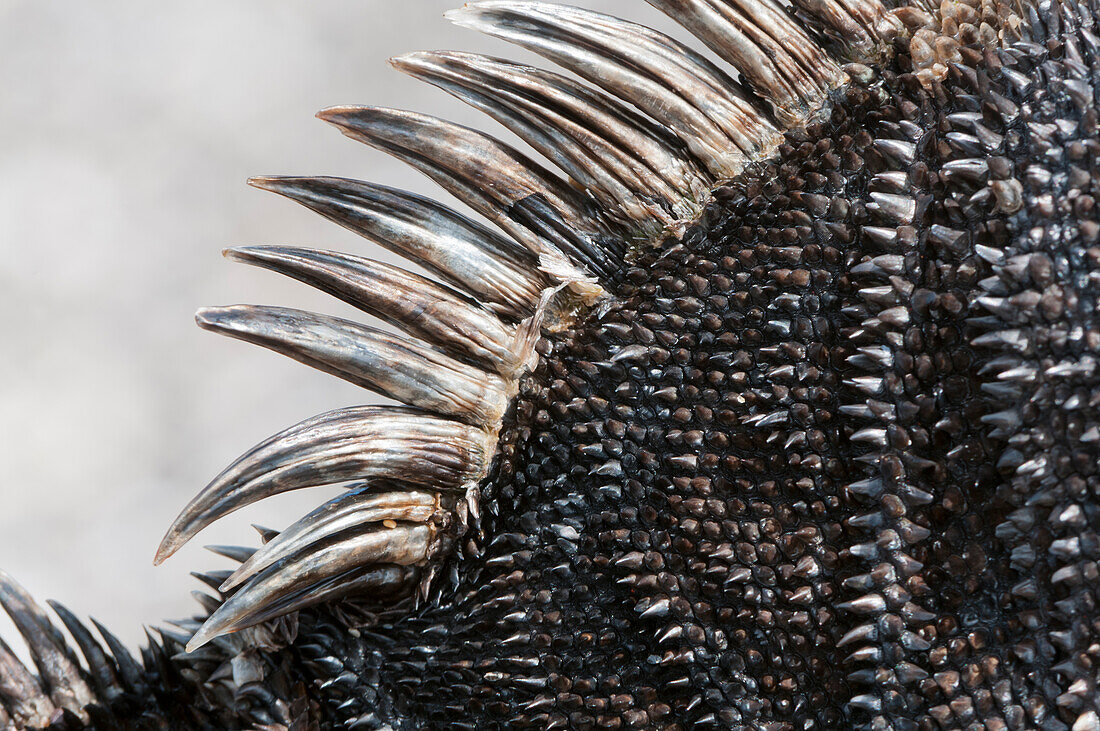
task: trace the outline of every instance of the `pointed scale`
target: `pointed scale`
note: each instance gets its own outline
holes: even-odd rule
[[[399,568],[426,563],[439,543],[438,527],[422,523],[393,523],[391,527],[368,524],[339,533],[275,562],[256,575],[217,608],[187,645],[188,651],[194,650],[216,636],[238,630],[269,618],[320,601],[320,597],[331,599],[335,585],[348,583],[342,576],[352,571],[366,571],[369,578],[382,584],[375,591],[403,583],[406,575]],[[383,573],[370,573],[372,568],[378,568]]]
[[[52,701],[57,706],[68,710],[86,720],[86,715],[83,708],[95,699],[61,634],[52,624],[45,613],[22,586],[4,571],[0,570],[0,603],[26,642]]]
[[[249,181],[251,185],[286,196],[339,224],[423,266],[449,283],[477,298],[495,312],[518,320],[530,314],[547,282],[537,270],[537,261],[523,248],[459,214],[427,198],[410,193],[355,180],[330,177],[257,177]]]
[[[423,277],[387,264],[346,254],[290,247],[240,247],[226,250],[226,255],[231,259],[263,267],[294,278],[328,293],[368,313],[393,324],[450,354],[488,365],[499,374],[512,374],[520,364],[516,349],[516,333],[498,318],[459,293]]]
[[[421,574],[421,567],[390,564],[379,565],[368,563],[334,574],[321,566],[304,562],[325,577],[315,581],[308,578],[295,581],[293,574],[283,572],[300,568],[293,561],[278,562],[267,569],[231,597],[201,625],[195,624],[195,633],[186,645],[190,653],[209,641],[251,626],[274,619],[306,607],[351,596],[376,602],[392,601],[408,595],[414,589]]]
[[[139,693],[144,691],[147,687],[145,680],[144,669],[117,636],[110,631],[93,617],[90,620],[105,642],[110,650],[123,683],[129,691]]]
[[[405,409],[386,407],[354,407],[330,412],[297,424],[254,447],[228,467],[185,507],[166,534],[155,557],[158,565],[206,526],[233,511],[264,498],[290,490],[366,478],[385,478],[442,490],[460,490],[480,475],[489,458],[486,433],[477,428]]]
[[[205,549],[219,556],[225,557],[238,563],[243,563],[255,553],[257,549],[251,547],[224,545],[206,545]]]
[[[380,492],[377,487],[340,495],[303,517],[260,549],[237,569],[219,588],[225,594],[271,564],[341,531],[368,523],[380,523],[384,521],[418,522],[425,523],[443,514],[439,494],[422,490],[402,489]]]
[[[483,426],[497,425],[508,404],[508,386],[500,377],[456,360],[418,342],[374,328],[345,320],[287,308],[239,305],[203,309],[195,317],[201,327],[273,350],[318,369],[407,404]]]
[[[532,115],[543,109],[550,115],[567,119],[612,144],[615,154],[625,160],[633,160],[641,169],[634,171],[633,179],[653,195],[666,195],[673,191],[690,200],[701,201],[710,193],[711,182],[681,142],[666,128],[632,110],[620,101],[561,75],[530,66],[476,54],[448,51],[407,53],[390,60],[401,71],[432,82],[449,78],[457,85],[473,90],[481,90],[486,98],[502,88],[508,90],[511,96],[524,100]]]
[[[48,726],[57,709],[40,687],[36,679],[19,660],[8,645],[0,638],[0,707],[7,708],[7,715],[17,724],[16,728],[31,727],[35,728]]]
[[[602,227],[585,212],[587,202],[560,178],[509,146],[481,132],[424,114],[376,107],[343,106],[323,110],[317,117],[341,129],[347,136],[388,153],[415,167],[479,213],[495,223],[536,255],[557,261],[566,260],[598,270],[609,271],[608,255],[590,240]]]
[[[90,677],[95,683],[98,693],[110,702],[123,693],[113,666],[103,649],[84,624],[63,605],[55,601],[47,600],[47,602],[61,620],[80,649],[90,670]]]

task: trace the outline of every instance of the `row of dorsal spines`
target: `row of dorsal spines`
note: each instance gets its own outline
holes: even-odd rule
[[[269,680],[274,668],[251,648],[261,646],[271,649],[287,645],[297,629],[289,619],[217,639],[217,646],[183,656],[184,646],[203,623],[195,619],[173,623],[180,628],[158,628],[157,637],[146,629],[146,643],[138,656],[132,655],[121,640],[93,618],[86,624],[56,600],[47,602],[56,618],[52,617],[17,581],[0,569],[0,607],[8,615],[25,644],[35,673],[0,638],[0,729],[104,729],[129,728],[125,721],[137,708],[149,726],[170,722],[173,728],[230,728],[233,719],[241,719],[256,727],[287,726],[291,722],[285,700]],[[214,588],[229,576],[229,571],[194,575]],[[252,553],[252,549],[215,547],[220,553],[240,561]],[[206,593],[193,592],[208,613],[221,603]]]
[[[891,18],[878,0],[800,0],[795,5],[801,21],[774,0],[652,2],[685,25],[743,77],[740,83],[704,56],[662,33],[613,17],[558,4],[492,1],[472,4],[447,15],[456,22],[498,36],[540,54],[582,80],[498,59],[458,52],[422,52],[394,58],[393,65],[487,112],[559,169],[557,173],[485,133],[418,113],[370,107],[334,107],[319,114],[349,136],[405,160],[501,230],[502,234],[424,197],[370,183],[335,178],[265,177],[251,183],[291,198],[425,268],[437,281],[358,256],[290,247],[248,247],[229,250],[230,258],[271,269],[321,289],[400,329],[399,335],[350,321],[283,308],[240,306],[205,309],[197,317],[202,327],[261,345],[399,401],[405,408],[357,407],[330,412],[292,427],[247,452],[194,498],[170,528],[156,556],[161,562],[211,522],[279,491],[366,480],[297,522],[249,558],[219,586],[223,596],[188,647],[318,602],[354,593],[389,598],[426,581],[478,508],[478,485],[488,469],[502,417],[515,391],[517,378],[534,363],[533,349],[550,296],[564,286],[590,300],[623,264],[629,248],[681,230],[705,205],[716,182],[736,176],[748,162],[768,154],[783,130],[817,111],[846,75],[815,37],[844,37],[847,49],[873,49],[887,39]]]
[[[50,605],[79,648],[84,659],[85,670],[73,649],[45,611],[22,586],[5,572],[0,571],[0,605],[8,615],[25,642],[38,675],[32,674],[5,642],[0,638],[0,729],[83,727],[87,724],[103,728],[115,727],[108,707],[121,697],[146,692],[144,669],[116,637],[96,621],[92,620],[106,647],[96,640],[89,629],[60,603],[50,601]]]

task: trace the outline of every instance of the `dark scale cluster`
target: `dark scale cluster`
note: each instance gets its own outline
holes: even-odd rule
[[[526,380],[483,495],[480,531],[453,567],[454,588],[412,615],[370,629],[374,661],[347,661],[349,637],[329,632],[319,654],[343,659],[329,710],[336,718],[422,727],[652,728],[1095,729],[1097,721],[1098,456],[1100,251],[1094,210],[1097,146],[1094,90],[1096,39],[1064,4],[1046,19],[1030,18],[1036,40],[994,49],[963,25],[941,77],[918,74],[904,42],[889,65],[835,96],[830,117],[787,136],[776,157],[723,187],[699,224],[620,273],[611,298],[546,348],[540,369]],[[364,681],[388,699],[368,714],[358,702]]]

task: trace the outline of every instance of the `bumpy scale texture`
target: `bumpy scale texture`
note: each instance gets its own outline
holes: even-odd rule
[[[183,638],[164,632],[138,664],[113,645],[116,693],[91,708],[91,723],[102,728],[255,725],[271,728],[631,728],[1100,730],[1100,417],[1100,226],[1096,219],[1100,53],[1093,5],[1066,0],[1023,8],[949,3],[937,9],[900,11],[909,29],[870,65],[850,68],[851,83],[833,92],[822,116],[787,133],[774,155],[723,184],[685,235],[642,250],[604,282],[609,295],[539,344],[540,360],[508,410],[489,476],[480,484],[480,513],[423,596],[389,605],[348,601],[315,607],[182,656]],[[216,681],[225,657],[232,656],[233,685]],[[66,711],[58,727],[82,725]]]
[[[323,702],[334,720],[374,711],[382,721],[418,727],[660,728],[1091,729],[1096,727],[1100,616],[1097,605],[1100,315],[1100,245],[1094,207],[1096,177],[1095,38],[1079,25],[1092,11],[1064,6],[1032,24],[1033,41],[1004,50],[962,44],[944,79],[921,84],[906,43],[870,83],[838,93],[829,118],[787,136],[776,157],[721,189],[697,226],[620,273],[611,300],[550,346],[540,368],[526,380],[485,495],[483,536],[455,566],[456,586],[440,605],[380,623],[352,640],[337,622],[304,627],[306,660],[315,661],[319,680],[344,672]]]

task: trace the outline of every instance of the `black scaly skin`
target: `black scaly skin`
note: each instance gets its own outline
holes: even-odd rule
[[[484,553],[457,563],[458,583],[451,599],[372,628],[368,640],[351,640],[338,626],[306,635],[307,650],[333,659],[388,700],[337,706],[362,694],[361,683],[338,688],[323,703],[335,722],[376,708],[381,720],[412,727],[599,727],[892,728],[1067,728],[1096,702],[1097,622],[1097,372],[1047,376],[1043,370],[1066,360],[1090,369],[1098,353],[1100,261],[1092,193],[1097,155],[1096,111],[1066,88],[1067,23],[1054,13],[1031,30],[1040,41],[1001,53],[972,44],[943,81],[926,90],[911,73],[906,45],[869,86],[839,92],[829,120],[789,135],[776,160],[753,169],[726,187],[685,239],[649,253],[615,279],[612,301],[562,337],[525,385],[486,496]],[[916,201],[916,217],[909,226],[876,209],[871,191],[906,195]],[[944,163],[965,158],[984,160],[989,172],[941,175]],[[909,172],[903,191],[872,182],[876,173]],[[894,157],[887,139],[915,144],[915,163]],[[1080,36],[1074,39],[1085,77],[1099,71]],[[979,112],[988,149],[958,112]],[[858,349],[888,347],[893,363],[883,364]],[[1019,465],[1045,457],[1045,471],[1017,474]],[[1011,328],[1020,330],[1018,349],[997,342]],[[1031,382],[1010,372],[1029,365],[1039,372]],[[1014,180],[1022,182],[1023,208],[1013,201]]]
[[[128,724],[228,727],[291,718],[290,728],[431,728],[1094,729],[1100,649],[1100,473],[1100,313],[1100,229],[1094,211],[1099,150],[1095,93],[1100,71],[1092,5],[1046,2],[1026,16],[1025,41],[999,50],[967,36],[942,81],[915,76],[907,40],[866,80],[834,93],[828,118],[790,133],[776,155],[721,188],[697,225],[614,274],[610,299],[543,344],[543,357],[506,420],[500,452],[483,490],[481,525],[420,607],[407,603],[377,614],[347,605],[301,612],[294,644],[262,655],[268,675],[235,700],[203,681],[218,660],[170,660],[181,647],[171,638],[147,652],[145,687],[97,712],[100,727]]]

